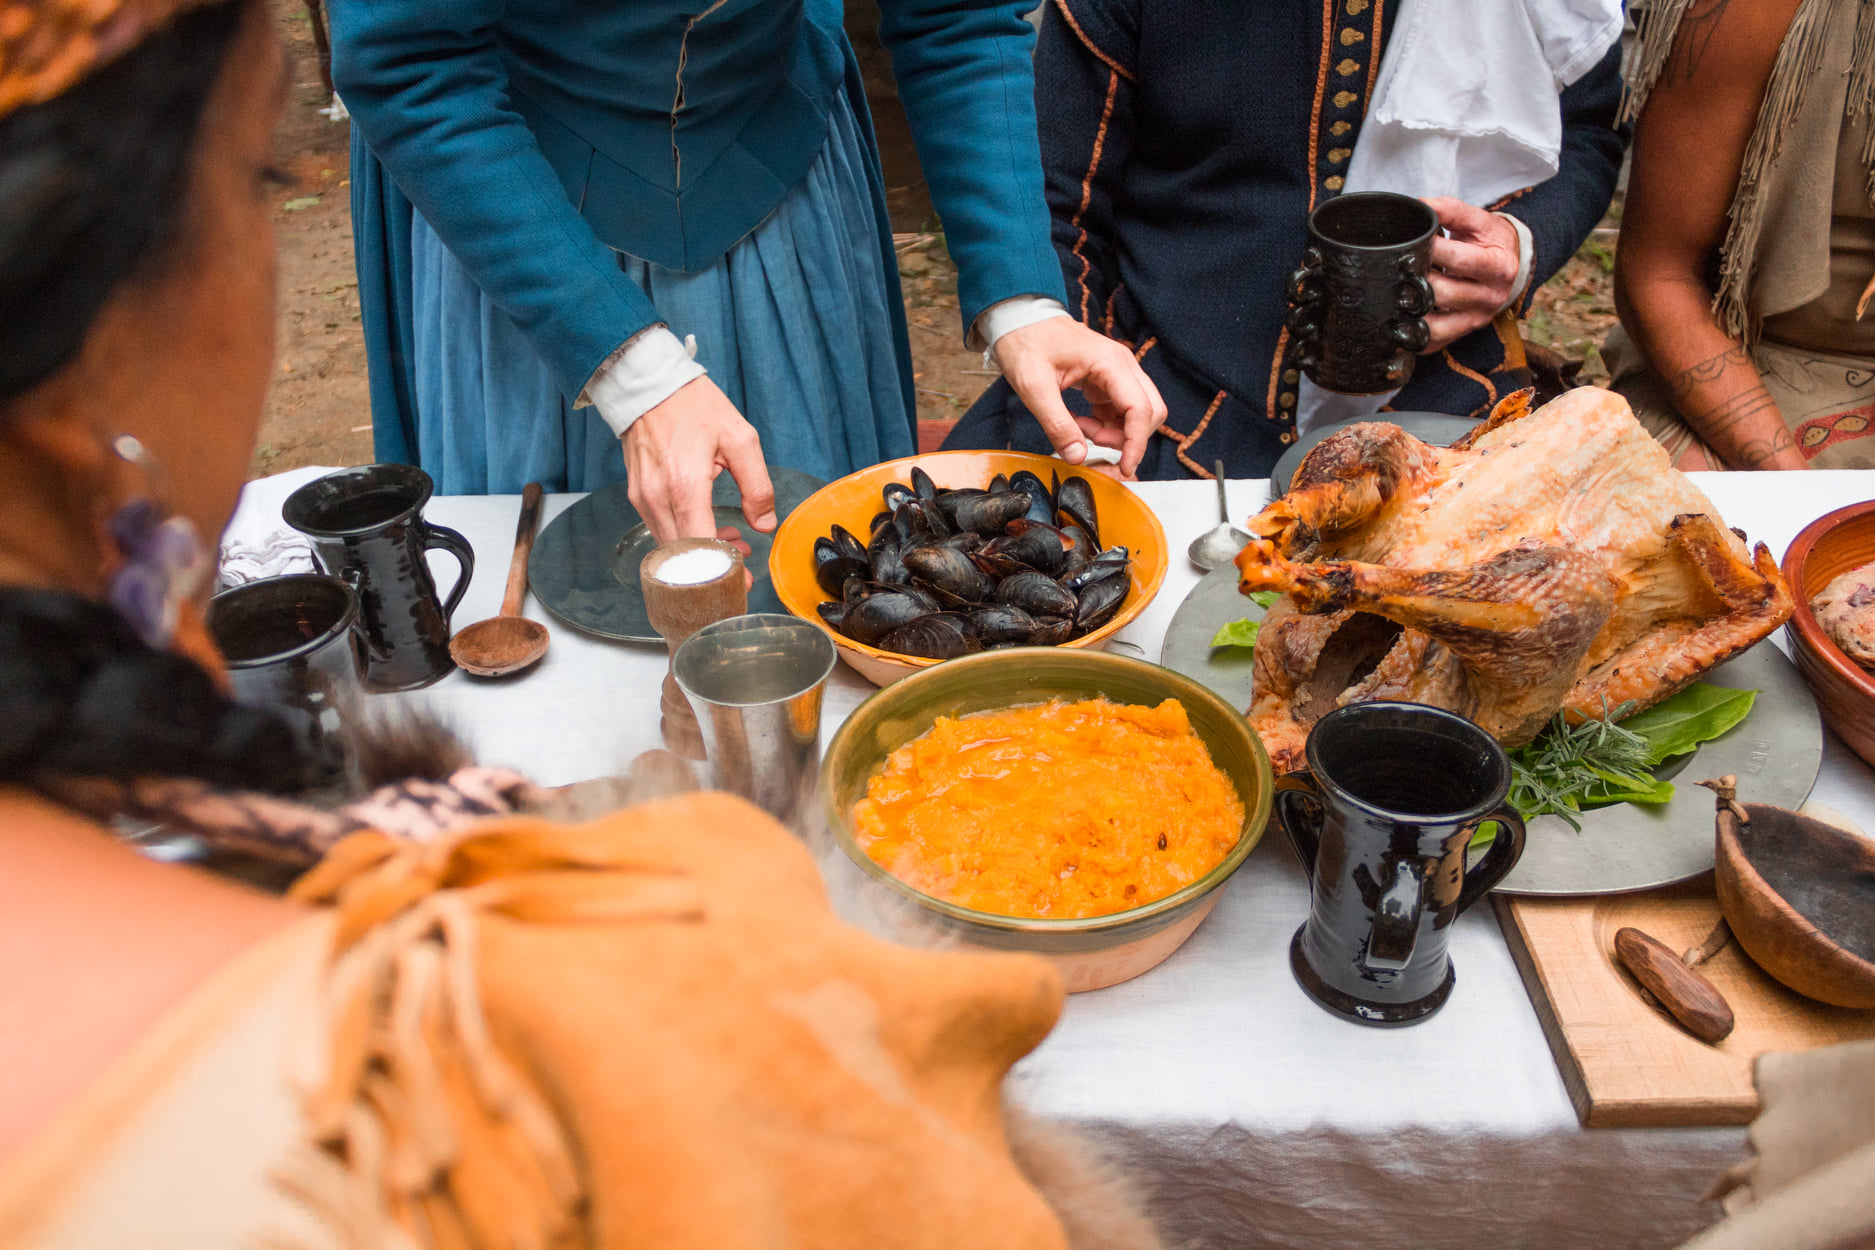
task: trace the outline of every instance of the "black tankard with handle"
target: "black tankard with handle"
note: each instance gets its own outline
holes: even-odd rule
[[[393,691],[425,686],[452,671],[449,618],[470,584],[474,562],[471,546],[459,532],[424,521],[421,512],[433,492],[432,478],[419,467],[399,464],[379,464],[340,470],[305,485],[288,497],[282,509],[286,523],[311,538],[316,561],[324,571],[350,583],[360,602],[360,628],[365,643],[366,685],[374,691]],[[440,600],[424,555],[429,548],[441,547],[457,559],[462,569],[446,601]]]
[[[1311,878],[1311,913],[1291,943],[1291,969],[1304,990],[1323,1007],[1346,1018],[1369,1025],[1404,1025],[1428,1017],[1446,1002],[1456,979],[1448,949],[1449,925],[1514,868],[1524,846],[1524,823],[1504,801],[1510,782],[1510,763],[1498,743],[1480,727],[1447,710],[1409,703],[1365,702],[1334,709],[1314,725],[1304,750],[1310,771],[1279,778],[1274,809]],[[1483,823],[1495,821],[1497,832],[1488,853],[1468,869],[1467,848]]]

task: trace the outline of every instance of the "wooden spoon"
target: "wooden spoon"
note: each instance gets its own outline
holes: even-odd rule
[[[524,489],[512,563],[500,615],[465,627],[452,638],[450,646],[451,657],[462,670],[478,676],[503,676],[517,672],[537,662],[547,652],[551,636],[545,625],[520,616],[528,585],[528,566],[542,499],[542,487],[537,483],[529,483]]]

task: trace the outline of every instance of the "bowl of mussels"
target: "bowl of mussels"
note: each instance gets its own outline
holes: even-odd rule
[[[1168,562],[1164,531],[1148,506],[1116,479],[1051,458],[1015,452],[940,452],[887,462],[834,481],[801,503],[778,528],[770,553],[770,572],[777,595],[787,610],[826,629],[849,665],[879,686],[956,656],[1020,646],[1096,647],[1143,611],[1162,585]]]

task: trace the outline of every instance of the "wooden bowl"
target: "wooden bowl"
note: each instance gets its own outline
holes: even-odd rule
[[[1849,1008],[1875,1008],[1875,844],[1823,822],[1773,806],[1745,804],[1751,822],[1734,833],[1728,820],[1719,821],[1715,850],[1715,889],[1723,912],[1739,944],[1764,971],[1789,988],[1821,1002]]]
[[[941,661],[902,655],[858,643],[827,627],[815,608],[829,598],[816,581],[813,554],[814,539],[828,535],[836,522],[863,539],[870,531],[870,521],[883,507],[882,490],[889,482],[908,482],[913,466],[922,468],[940,488],[985,487],[997,473],[1012,474],[1025,468],[1047,481],[1051,473],[1079,475],[1087,479],[1093,489],[1102,545],[1123,545],[1131,551],[1130,590],[1115,616],[1098,629],[1061,645],[1071,648],[1097,647],[1140,614],[1160,589],[1169,563],[1164,531],[1149,507],[1124,485],[1106,475],[1043,456],[1014,452],[936,452],[887,462],[831,482],[799,505],[777,529],[769,557],[770,574],[777,596],[788,611],[826,630],[847,664],[881,687]]]
[[[1795,610],[1786,628],[1794,661],[1818,701],[1824,721],[1863,760],[1875,766],[1875,676],[1839,651],[1816,619],[1809,602],[1838,575],[1875,560],[1875,504],[1874,500],[1835,510],[1809,524],[1791,543],[1780,566],[1795,598]]]
[[[821,768],[820,793],[828,826],[847,856],[868,876],[910,904],[947,934],[979,947],[1037,953],[1054,961],[1071,993],[1101,988],[1138,976],[1164,960],[1184,942],[1215,906],[1218,890],[1245,861],[1261,837],[1269,815],[1273,785],[1268,756],[1240,713],[1206,688],[1173,671],[1126,657],[1059,647],[1003,650],[958,658],[880,690],[850,715],[833,737]],[[1241,836],[1226,858],[1193,883],[1158,901],[1113,914],[1083,919],[1034,919],[980,912],[924,894],[888,872],[857,846],[850,815],[891,752],[928,731],[939,716],[957,716],[1043,702],[1053,697],[1075,700],[1103,697],[1115,702],[1150,706],[1176,697],[1218,768],[1229,778],[1246,810]]]

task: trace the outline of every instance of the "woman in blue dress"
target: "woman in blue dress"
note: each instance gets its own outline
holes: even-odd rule
[[[354,117],[354,215],[378,458],[420,462],[447,494],[512,492],[534,479],[553,489],[590,490],[628,476],[632,498],[660,540],[715,534],[709,488],[723,468],[740,484],[748,523],[766,531],[775,523],[765,460],[828,479],[916,449],[909,349],[880,174],[861,83],[836,0],[530,0],[330,0],[335,81]],[[883,0],[881,31],[953,258],[968,341],[987,348],[1067,461],[1083,461],[1087,442],[1119,449],[1130,473],[1165,408],[1128,351],[1063,315],[1062,273],[1051,248],[1035,130],[1027,7],[1023,0]],[[1091,417],[1071,417],[1060,397],[1071,386],[1091,401]]]

